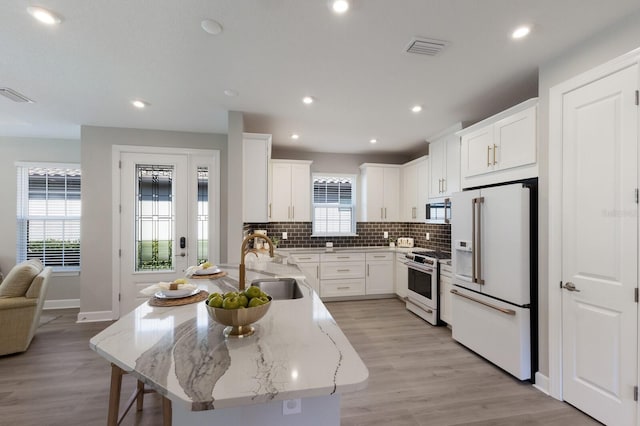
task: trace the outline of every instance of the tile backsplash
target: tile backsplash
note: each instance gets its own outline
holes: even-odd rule
[[[325,247],[326,242],[332,242],[335,247],[387,246],[390,240],[383,238],[383,234],[386,230],[391,238],[396,239],[400,237],[413,237],[415,246],[449,252],[451,251],[451,227],[447,224],[432,224],[397,222],[357,222],[357,236],[343,237],[312,237],[312,222],[272,222],[270,223],[244,223],[244,230],[266,229],[268,235],[280,238],[279,248],[312,248]],[[281,240],[282,232],[287,232],[288,240]],[[430,233],[430,240],[426,240],[426,233]]]

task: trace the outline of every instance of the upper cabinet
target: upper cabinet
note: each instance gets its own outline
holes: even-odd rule
[[[460,160],[462,181],[463,188],[535,177],[538,175],[537,154],[537,97],[524,102],[496,115],[458,132],[457,135],[461,137],[461,156]]]
[[[428,200],[429,191],[428,188],[428,167],[429,156],[423,156],[402,166],[402,188],[401,192],[402,198],[401,204],[402,208],[400,215],[400,219],[405,222],[424,222],[425,218],[425,207]]]
[[[395,222],[400,220],[400,165],[395,165],[377,164],[365,163],[360,166],[361,171],[360,178],[361,185],[360,192],[360,213],[361,221],[370,222],[375,222],[384,221]]]
[[[311,222],[311,161],[289,160],[271,160],[271,173],[269,197],[269,217],[268,221],[272,222],[291,221],[301,222],[299,221]]]
[[[446,197],[460,190],[460,137],[455,133],[463,128],[460,122],[454,126],[433,137],[433,141],[429,142],[429,198],[435,198]]]
[[[272,137],[268,134],[243,133],[243,221],[251,223],[263,223],[268,221],[268,183],[269,163],[271,152]]]

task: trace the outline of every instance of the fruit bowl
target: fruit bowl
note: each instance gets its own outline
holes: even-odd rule
[[[216,308],[208,305],[206,299],[204,302],[208,313],[211,319],[220,324],[227,326],[224,331],[225,336],[240,337],[244,337],[249,336],[254,333],[255,329],[250,325],[261,319],[267,312],[271,305],[271,297],[269,297],[269,302],[258,306],[245,308],[233,309]]]

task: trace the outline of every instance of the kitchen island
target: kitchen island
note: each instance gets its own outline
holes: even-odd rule
[[[340,425],[340,393],[362,390],[366,385],[368,370],[315,292],[305,282],[303,276],[296,266],[266,263],[247,268],[247,280],[277,277],[295,277],[303,293],[302,299],[274,300],[267,314],[255,324],[256,333],[246,338],[224,338],[224,327],[210,320],[204,302],[174,307],[152,307],[146,302],[91,339],[90,347],[114,365],[133,376],[171,401],[173,425],[241,424],[246,425]],[[202,290],[224,292],[237,288],[238,267],[220,266],[229,275],[215,280],[193,280]]]

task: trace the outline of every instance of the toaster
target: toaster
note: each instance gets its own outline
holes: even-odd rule
[[[398,238],[397,241],[397,247],[411,248],[414,247],[414,239],[412,238]]]

